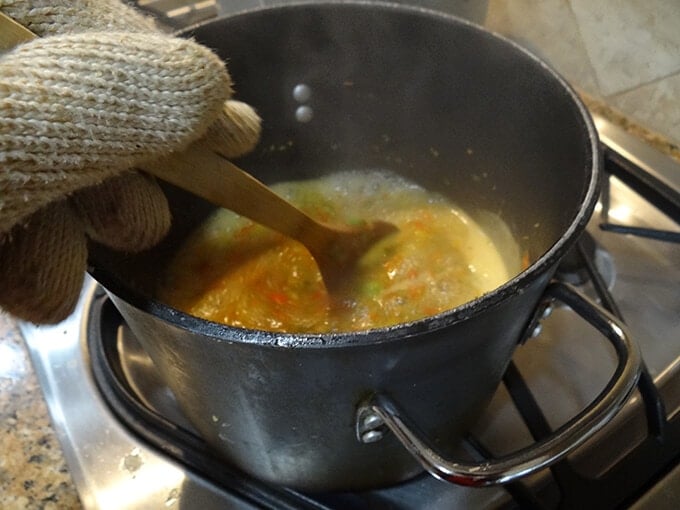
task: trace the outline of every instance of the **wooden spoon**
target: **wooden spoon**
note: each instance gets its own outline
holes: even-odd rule
[[[197,141],[182,152],[174,153],[162,159],[140,165],[141,169],[204,199],[218,206],[226,208],[294,239],[303,244],[315,259],[327,288],[332,292],[339,288],[360,257],[378,240],[398,230],[393,224],[380,221],[370,222],[358,227],[331,226],[315,220],[282,198],[260,182],[214,151],[203,141]],[[35,34],[0,11],[0,50],[37,38]]]
[[[381,221],[368,222],[358,227],[331,226],[314,219],[278,195],[262,183],[199,141],[180,153],[175,153],[155,162],[143,165],[142,169],[214,204],[226,208],[298,241],[304,245],[315,259],[328,290],[333,292],[347,279],[346,275],[368,248],[380,239],[398,230],[394,225]]]

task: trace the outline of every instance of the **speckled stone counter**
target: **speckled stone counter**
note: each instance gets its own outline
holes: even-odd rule
[[[21,335],[14,320],[0,312],[0,506],[3,510],[74,509],[82,508],[62,454],[58,440],[52,427],[46,406]]]
[[[600,100],[596,99],[582,91],[579,91],[579,95],[590,111],[603,117],[612,123],[619,126],[630,134],[644,141],[659,151],[680,162],[680,146],[665,137],[646,128],[634,122],[628,117]]]

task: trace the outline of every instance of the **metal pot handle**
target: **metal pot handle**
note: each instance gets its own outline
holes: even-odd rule
[[[559,282],[552,282],[546,289],[544,296],[564,302],[606,337],[615,348],[618,358],[618,365],[611,379],[596,399],[579,414],[541,441],[503,457],[477,463],[446,459],[436,452],[423,435],[386,395],[374,394],[359,406],[356,417],[357,438],[363,442],[373,442],[380,438],[385,427],[392,431],[400,442],[421,464],[433,476],[447,482],[468,486],[486,486],[510,482],[551,465],[582,444],[610,421],[623,406],[635,387],[641,370],[641,357],[638,346],[631,340],[625,326],[612,315],[581,295],[569,285]]]

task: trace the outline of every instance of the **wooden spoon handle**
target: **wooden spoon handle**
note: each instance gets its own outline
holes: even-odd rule
[[[266,226],[305,244],[310,240],[310,236],[317,236],[324,227],[300,210],[282,198],[262,183],[223,157],[206,147],[202,141],[198,141],[182,152],[143,165],[141,169],[183,189],[203,198],[212,203],[231,210],[256,222]]]
[[[0,12],[0,51],[6,51],[21,43],[29,41],[38,38],[35,34],[4,13]]]

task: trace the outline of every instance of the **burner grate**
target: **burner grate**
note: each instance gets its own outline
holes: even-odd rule
[[[615,176],[644,199],[677,224],[680,224],[680,193],[653,173],[645,169],[608,147],[603,145],[604,163],[604,169],[607,174],[607,179],[603,189],[601,202],[603,203],[601,229],[609,232],[634,235],[669,242],[680,243],[680,232],[659,229],[617,224],[609,222],[610,176]]]
[[[667,416],[664,401],[644,362],[638,386],[644,407],[647,426],[647,436],[637,448],[622,459],[608,472],[596,479],[586,477],[578,473],[567,459],[549,468],[560,493],[560,499],[557,508],[616,508],[639,497],[648,485],[668,472],[680,460],[680,415],[670,420]],[[615,176],[675,222],[680,224],[680,193],[605,146],[604,151],[607,186],[605,190],[609,190],[609,176]],[[503,382],[534,440],[539,441],[552,433],[552,429],[515,363],[511,362],[503,378]],[[564,273],[570,276],[579,272],[575,267],[584,268],[600,303],[604,308],[625,323],[625,319],[609,289],[609,285],[595,262],[595,241],[587,231],[576,246],[576,261],[569,259],[570,268]],[[612,224],[607,221],[609,200],[604,190],[601,230],[609,232],[633,235],[666,242],[680,243],[680,233],[671,231]],[[550,508],[541,502],[541,496],[520,482],[507,485],[506,490],[521,508],[543,509]],[[475,438],[469,436],[468,441],[483,457],[490,458],[492,454]],[[544,312],[538,311],[522,342],[531,336]],[[621,487],[629,488],[624,494]]]

